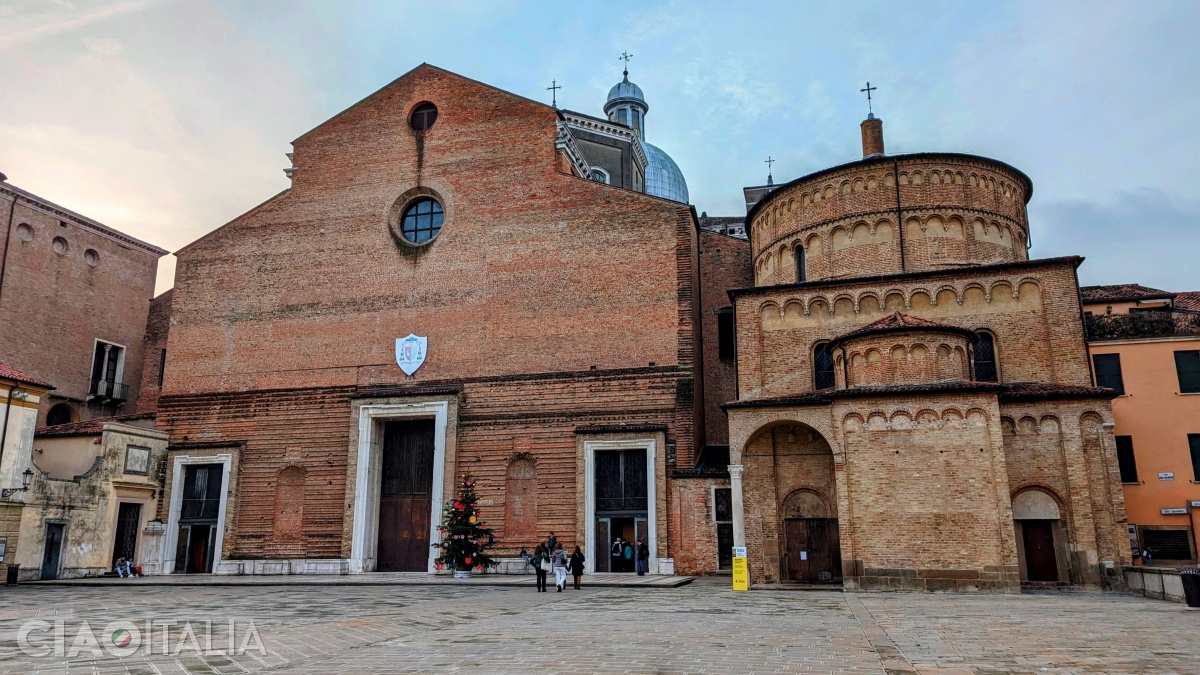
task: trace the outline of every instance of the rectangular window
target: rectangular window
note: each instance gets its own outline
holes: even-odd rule
[[[1115,436],[1120,476],[1123,483],[1139,483],[1131,436]]]
[[[1193,480],[1200,482],[1200,434],[1188,434],[1189,447],[1193,473]]]
[[[182,521],[214,520],[218,517],[223,476],[223,465],[214,464],[210,465],[190,465],[185,467],[181,514],[180,517]]]
[[[124,350],[122,346],[96,339],[89,389],[89,394],[100,397],[124,400],[125,386],[122,382],[122,374],[124,363]]]
[[[735,357],[735,330],[734,315],[732,309],[723,309],[718,311],[717,315],[718,327],[718,344],[719,358],[722,360],[733,360]]]
[[[161,388],[164,381],[165,369],[165,365],[167,350],[164,348],[160,350],[160,359],[158,377],[158,387]]]
[[[1119,354],[1095,354],[1093,358],[1096,386],[1112,388],[1120,395],[1124,394],[1123,382]]]
[[[1152,529],[1148,527],[1141,527],[1140,531],[1143,547],[1149,551],[1154,561],[1162,560],[1183,561],[1193,560],[1193,556],[1188,528],[1170,529]]]
[[[718,557],[718,570],[732,570],[732,562],[733,533],[732,526],[732,500],[730,488],[716,488],[713,492],[714,501],[713,506],[713,515],[716,526]]]
[[[1176,351],[1174,354],[1180,389],[1180,393],[1200,393],[1200,350],[1192,350],[1190,351]]]

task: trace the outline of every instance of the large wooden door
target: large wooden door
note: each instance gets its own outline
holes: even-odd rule
[[[1050,520],[1020,520],[1026,561],[1027,577],[1029,581],[1044,581],[1051,582],[1058,581],[1058,574],[1053,535],[1052,525],[1054,521]]]
[[[823,519],[809,518],[807,519],[785,519],[786,558],[788,577],[790,580],[812,583],[837,581],[841,576],[840,539],[837,519]]]
[[[430,552],[430,522],[432,503],[434,440],[434,420],[421,420],[386,422],[384,432],[379,521],[378,561],[377,566],[378,571],[427,571]]]

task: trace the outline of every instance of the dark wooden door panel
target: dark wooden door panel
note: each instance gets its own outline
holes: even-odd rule
[[[136,565],[135,556],[138,527],[140,523],[140,504],[126,503],[120,503],[119,508],[112,560],[110,565],[114,568],[118,559],[124,557]]]
[[[809,561],[804,559],[802,552],[806,552],[808,548],[808,532],[807,521],[799,519],[787,519],[785,523],[786,555],[788,578],[797,581],[807,581]]]
[[[1026,559],[1026,570],[1029,581],[1058,581],[1057,565],[1053,540],[1052,521],[1044,520],[1022,520],[1022,533]]]
[[[434,420],[386,422],[382,466],[377,569],[381,571],[426,571],[430,552],[430,523],[432,504],[434,437]]]
[[[835,581],[841,577],[841,566],[839,528],[837,519],[786,519],[785,524],[787,579],[811,583]]]

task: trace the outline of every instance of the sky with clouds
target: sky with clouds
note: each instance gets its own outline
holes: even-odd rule
[[[1190,182],[1200,177],[1200,40],[1200,3],[1145,0],[1134,2],[655,2],[345,2],[170,0],[5,0],[0,3],[0,167],[11,183],[157,245],[174,251],[283,189],[290,141],[424,61],[531,98],[548,100],[551,78],[562,84],[559,106],[599,115],[608,88],[621,78],[620,52],[632,52],[630,75],[648,99],[647,139],[671,154],[685,173],[696,209],[720,216],[744,213],[741,186],[763,183],[769,154],[777,183],[858,157],[864,82],[878,86],[875,111],[884,121],[889,153],[942,150],[975,153],[1007,161],[1031,175],[1035,188],[1030,207],[1034,257],[1083,254],[1082,284],[1135,282],[1172,290],[1200,290],[1200,192]],[[170,287],[175,264],[169,256],[160,263],[159,291]]]

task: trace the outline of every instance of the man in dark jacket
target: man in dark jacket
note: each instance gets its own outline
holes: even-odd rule
[[[637,571],[638,575],[645,575],[648,571],[648,567],[649,549],[644,539],[639,539],[637,547]]]

